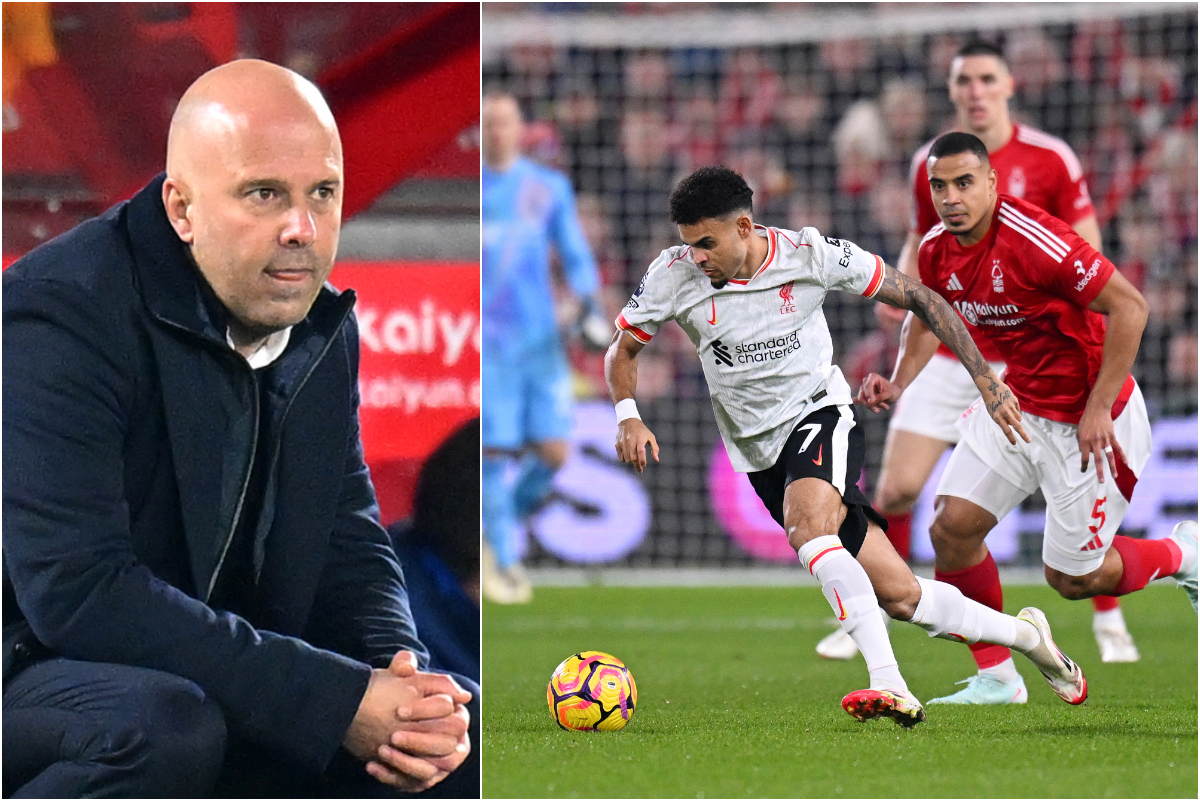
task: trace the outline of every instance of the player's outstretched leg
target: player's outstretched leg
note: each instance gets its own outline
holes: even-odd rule
[[[916,610],[909,620],[927,631],[932,636],[959,642],[986,642],[1005,646],[1023,653],[1038,667],[1057,694],[1069,703],[1077,704],[1086,699],[1087,687],[1082,670],[1059,650],[1053,641],[1048,624],[1040,611],[1028,608],[1015,618],[966,599],[957,588],[940,582],[917,578],[921,594]],[[1019,698],[1009,698],[998,701],[987,701],[989,688],[977,689],[974,697],[986,700],[958,700],[952,696],[941,703],[1025,703],[1028,695],[1021,680]],[[969,680],[968,690],[988,681],[978,676]]]
[[[876,527],[870,527],[858,557],[871,581],[883,607],[895,618],[911,622],[927,631],[930,636],[966,643],[984,642],[1015,649],[1029,657],[1046,677],[1057,694],[1071,703],[1079,703],[1086,698],[1086,684],[1082,671],[1055,646],[1044,617],[1038,610],[1025,610],[1024,617],[1013,617],[968,599],[955,586],[914,576]],[[1020,687],[1026,699],[1023,682]]]

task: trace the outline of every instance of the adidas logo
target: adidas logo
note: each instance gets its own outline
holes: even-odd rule
[[[962,291],[963,287],[956,275],[957,274],[952,273],[949,280],[946,285],[946,290]]]
[[[733,362],[728,347],[718,339],[713,342],[712,346],[715,357],[719,363],[723,363],[728,366],[732,366]]]
[[[1084,552],[1096,550],[1102,547],[1102,542],[1098,533],[1091,541],[1080,550]]]

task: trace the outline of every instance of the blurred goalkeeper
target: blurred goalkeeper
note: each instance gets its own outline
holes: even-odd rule
[[[532,590],[518,560],[520,523],[541,508],[550,496],[554,474],[566,460],[571,422],[571,376],[556,318],[549,254],[553,245],[571,289],[582,301],[576,328],[585,347],[606,348],[612,330],[600,314],[598,270],[576,215],[572,189],[564,176],[519,155],[524,125],[516,99],[507,94],[488,94],[482,105],[482,315],[484,340],[482,374],[485,397],[482,414],[482,507],[485,542],[482,581],[484,598],[499,603],[529,602]]]
[[[703,167],[680,182],[670,197],[670,214],[685,245],[668,248],[653,262],[616,324],[620,329],[606,356],[606,376],[619,421],[616,443],[618,458],[644,470],[647,445],[657,461],[658,443],[638,415],[634,398],[638,354],[665,322],[675,320],[691,339],[701,358],[719,430],[734,469],[744,473],[770,513],[783,528],[802,565],[819,581],[828,603],[865,658],[871,686],[845,696],[842,708],[858,719],[890,717],[909,728],[925,718],[924,710],[903,679],[877,606],[896,619],[912,622],[933,636],[960,642],[989,642],[1014,648],[1032,659],[1061,699],[1077,705],[1088,697],[1084,672],[1056,648],[1042,612],[1028,607],[1015,618],[968,599],[952,585],[915,577],[885,537],[887,523],[856,486],[865,452],[863,433],[856,424],[849,388],[839,368],[831,362],[832,342],[821,306],[829,290],[853,293],[911,311],[963,361],[1001,433],[1011,444],[1026,438],[1017,401],[983,358],[954,310],[931,290],[848,241],[823,236],[814,228],[793,231],[757,226],[752,221],[752,192],[740,175],[724,167]]]

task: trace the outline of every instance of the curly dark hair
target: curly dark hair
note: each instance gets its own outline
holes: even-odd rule
[[[752,212],[752,191],[740,174],[724,166],[706,166],[698,169],[680,181],[670,195],[670,220],[677,225],[693,225],[704,219],[715,219],[724,217],[733,212]]]

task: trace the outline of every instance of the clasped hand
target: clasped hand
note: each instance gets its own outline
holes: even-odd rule
[[[876,373],[872,372],[865,377],[854,400],[876,412],[890,408],[890,404],[900,397],[901,391],[899,387],[886,378]]]
[[[411,652],[399,651],[386,670],[374,670],[358,710],[343,742],[348,751],[365,762],[367,772],[381,782],[406,792],[419,792],[435,785],[460,766],[470,752],[469,715],[465,705],[472,697],[448,675],[418,671],[416,658]]]

